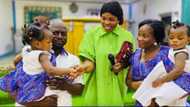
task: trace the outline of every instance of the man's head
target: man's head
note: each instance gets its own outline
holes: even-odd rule
[[[54,19],[50,21],[49,29],[50,27],[50,29],[53,34],[53,42],[52,40],[53,44],[53,47],[60,48],[61,48],[66,44],[67,40],[67,30],[62,20],[60,19]]]

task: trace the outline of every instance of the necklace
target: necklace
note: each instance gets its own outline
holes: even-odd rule
[[[154,57],[157,52],[157,50],[159,47],[158,46],[151,49],[152,50],[148,49],[150,50],[145,52],[145,49],[142,49],[141,57],[140,61],[143,62],[144,62],[148,59],[147,58],[149,59]],[[155,52],[156,52],[156,53],[155,54]]]
[[[144,62],[145,60],[145,53],[143,48],[142,50],[140,62]]]

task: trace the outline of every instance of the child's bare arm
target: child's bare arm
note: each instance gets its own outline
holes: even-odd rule
[[[13,62],[14,65],[16,66],[18,63],[19,62],[23,59],[22,58],[21,54],[17,54],[14,59]]]
[[[186,53],[181,52],[177,54],[176,53],[175,60],[175,66],[172,71],[171,71],[166,75],[161,78],[158,79],[153,82],[153,87],[157,87],[164,83],[164,82],[168,82],[174,80],[180,76],[184,71],[185,63],[185,61],[188,57]]]
[[[42,66],[47,73],[54,76],[55,75],[61,76],[67,74],[71,72],[75,72],[76,71],[72,68],[60,68],[53,66],[49,60],[49,55],[45,53],[41,53],[39,57],[39,60]]]

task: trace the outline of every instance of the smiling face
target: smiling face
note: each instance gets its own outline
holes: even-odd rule
[[[101,23],[103,27],[105,30],[105,31],[109,32],[113,30],[117,25],[119,22],[117,17],[108,12],[106,12],[102,14],[101,17]]]
[[[184,48],[188,43],[188,41],[187,28],[184,26],[180,27],[179,27],[175,29],[176,28],[171,28],[169,34],[168,41],[169,39],[169,44],[173,49],[177,49]]]
[[[66,44],[67,40],[67,30],[65,26],[61,24],[57,24],[53,26],[49,29],[52,31],[53,35],[53,40],[52,43],[53,41],[53,46],[56,47],[61,48]]]
[[[148,25],[146,24],[142,26],[139,28],[137,39],[139,47],[143,49],[151,47],[154,43],[155,41],[155,39],[153,35],[153,29]]]

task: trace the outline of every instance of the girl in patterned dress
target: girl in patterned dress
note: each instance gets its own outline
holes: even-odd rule
[[[32,50],[25,53],[22,57],[22,61],[17,64],[16,69],[7,75],[1,78],[0,79],[0,89],[8,92],[12,95],[14,95],[16,102],[23,105],[26,105],[34,101],[38,101],[43,100],[45,96],[49,96],[54,94],[55,93],[51,93],[51,91],[46,88],[45,82],[48,78],[48,75],[56,76],[55,75],[61,76],[67,74],[73,73],[76,71],[72,68],[58,68],[52,65],[50,61],[50,57],[51,57],[49,52],[52,46],[51,37],[52,39],[52,34],[48,29],[46,26],[43,26],[38,23],[34,23],[24,28],[23,42],[26,44],[30,45]]]
[[[173,22],[173,24],[169,31],[169,39],[168,37],[170,47],[174,49],[172,49],[170,50],[169,55],[170,60],[175,64],[175,67],[166,75],[153,81],[152,86],[156,88],[162,86],[162,84],[166,83],[167,82],[173,81],[180,87],[185,91],[189,93],[190,91],[190,75],[189,70],[190,72],[190,66],[189,53],[190,51],[187,45],[188,45],[189,41],[190,32],[190,28],[189,26],[184,24],[177,21],[175,22]],[[170,91],[172,90],[168,90],[168,92]]]

